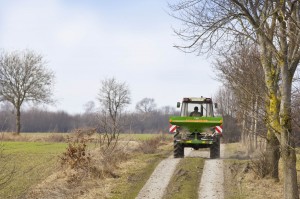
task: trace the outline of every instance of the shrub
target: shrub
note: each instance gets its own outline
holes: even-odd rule
[[[267,159],[267,156],[265,152],[261,152],[256,159],[251,159],[251,163],[250,168],[255,174],[257,177],[262,178],[266,177],[269,173],[270,174],[272,169],[274,169],[274,166],[270,165]]]
[[[79,139],[75,139],[75,141],[71,141],[70,137],[69,139],[68,137],[68,146],[66,152],[65,151],[61,157],[60,156],[62,166],[67,166],[71,168],[72,169],[88,169],[89,164],[91,160],[90,154],[88,152],[87,154],[86,147],[87,147],[86,142],[87,140],[83,138]]]
[[[118,178],[119,176],[115,171],[120,163],[128,159],[128,154],[125,148],[118,145],[118,140],[114,140],[113,145],[109,145],[105,142],[109,142],[101,136],[99,136],[100,141],[95,140],[90,138],[92,134],[84,133],[78,130],[73,135],[73,137],[68,137],[68,146],[66,150],[60,158],[61,164],[64,168],[68,168],[75,171],[69,172],[71,171],[66,172],[70,174],[68,182],[73,184],[80,182],[82,178],[89,176],[95,178],[109,177]],[[97,145],[93,145],[98,147],[88,153],[87,145],[92,142]]]

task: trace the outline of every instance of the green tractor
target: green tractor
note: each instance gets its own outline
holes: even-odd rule
[[[178,101],[177,106],[179,109],[181,105],[181,112],[180,116],[174,116],[170,117],[170,132],[174,134],[174,158],[184,158],[184,147],[190,147],[196,150],[200,148],[210,148],[210,158],[220,158],[220,138],[222,135],[222,127],[223,117],[215,117],[213,107],[217,108],[217,104],[213,104],[212,99],[200,97],[200,98],[191,97],[189,98],[183,98],[182,104]]]

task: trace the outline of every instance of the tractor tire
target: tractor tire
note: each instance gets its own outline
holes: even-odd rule
[[[219,136],[216,140],[216,142],[214,142],[210,148],[210,157],[211,159],[215,159],[220,158],[220,140]]]
[[[174,142],[174,158],[183,158],[184,156],[184,148],[182,144],[178,142]]]

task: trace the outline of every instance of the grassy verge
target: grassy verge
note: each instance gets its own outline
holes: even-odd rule
[[[21,142],[2,142],[1,144],[3,149],[2,154],[5,158],[5,169],[1,170],[2,175],[8,175],[13,170],[15,170],[8,184],[0,189],[1,198],[17,198],[24,193],[33,185],[37,184],[51,174],[55,170],[57,165],[58,155],[62,153],[66,148],[66,144],[62,143],[55,143]]]
[[[230,144],[226,145],[225,155],[230,158],[224,160],[224,177],[225,182],[224,184],[225,198],[232,199],[247,199],[254,198],[258,199],[273,198],[283,198],[283,189],[282,176],[280,175],[280,182],[276,182],[272,179],[268,177],[260,178],[254,170],[255,166],[253,163],[256,159],[247,158],[244,154],[246,154],[244,150],[238,142],[234,144]],[[280,173],[282,168],[280,165]]]
[[[244,199],[248,198],[249,194],[245,184],[244,184],[243,180],[245,177],[243,171],[246,167],[250,161],[246,159],[247,160],[242,160],[245,159],[245,151],[241,145],[240,143],[229,143],[231,144],[226,144],[225,151],[225,157],[228,157],[224,161],[224,197],[230,199]]]
[[[169,145],[165,145],[159,148],[160,152],[155,154],[149,154],[137,153],[132,157],[130,161],[127,162],[121,166],[122,173],[120,178],[110,182],[115,184],[113,189],[111,191],[110,198],[117,199],[131,199],[136,197],[144,185],[151,175],[154,170],[161,160],[165,159],[170,155],[172,148],[170,144]]]
[[[172,177],[166,193],[164,197],[164,199],[180,199],[185,198],[194,199],[198,198],[198,188],[200,183],[201,177],[203,171],[204,163],[204,159],[201,158],[197,158],[187,157],[183,159],[182,159],[176,169],[173,176]]]
[[[224,160],[224,188],[224,195],[226,199],[244,199],[248,198],[249,194],[243,182],[242,170],[245,165],[246,165],[248,161],[243,160],[227,159],[229,160]]]

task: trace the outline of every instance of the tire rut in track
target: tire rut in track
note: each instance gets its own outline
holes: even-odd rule
[[[164,160],[161,161],[152,174],[144,186],[141,190],[136,198],[137,199],[159,199],[163,197],[164,193],[177,166],[181,159],[179,158],[173,158],[173,155],[168,158]],[[190,151],[187,151],[186,154],[188,155]]]
[[[223,184],[224,184],[223,163],[223,159],[206,159],[201,179],[201,182],[198,191],[199,199],[223,199],[224,197],[224,188]],[[221,158],[224,157],[224,146],[222,143],[221,148]]]
[[[223,199],[224,197],[223,182],[224,184],[223,169],[223,160],[219,159],[209,159],[209,150],[193,150],[190,148],[185,148],[185,156],[190,157],[197,157],[206,158],[203,172],[200,185],[198,189],[199,199]],[[161,161],[135,199],[159,199],[163,197],[164,193],[177,166],[181,159],[182,158],[173,158],[173,155],[168,158]],[[224,151],[224,145],[221,145],[221,157],[223,157]]]

